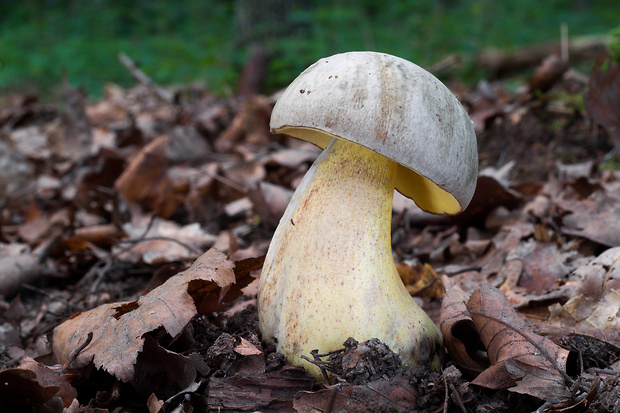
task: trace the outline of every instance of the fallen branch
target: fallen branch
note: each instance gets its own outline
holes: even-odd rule
[[[138,66],[125,54],[121,52],[118,56],[119,61],[127,68],[130,73],[137,81],[145,86],[151,90],[158,98],[167,103],[173,103],[174,99],[174,95],[169,91],[157,85],[154,81],[138,68]]]
[[[488,70],[491,78],[498,78],[518,72],[524,69],[537,66],[549,55],[566,56],[573,63],[590,59],[594,60],[599,53],[608,49],[609,36],[585,36],[574,38],[568,41],[561,41],[535,45],[508,51],[495,49],[487,50],[474,54],[461,55],[457,54],[450,55],[426,69],[432,72],[443,74],[453,72],[466,65],[473,65],[479,69]]]

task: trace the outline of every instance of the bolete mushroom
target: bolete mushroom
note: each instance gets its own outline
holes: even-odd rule
[[[300,183],[277,228],[270,244],[259,282],[258,305],[260,330],[265,341],[275,343],[277,351],[284,354],[290,364],[303,366],[317,378],[321,377],[318,368],[302,358],[316,348],[321,354],[340,348],[349,336],[361,341],[378,338],[399,354],[406,365],[422,364],[439,368],[443,340],[435,325],[408,293],[396,270],[391,245],[391,218],[394,189],[411,198],[424,210],[436,214],[457,214],[469,204],[475,188],[478,165],[477,144],[472,122],[454,95],[435,77],[415,64],[391,55],[373,52],[349,52],[321,59],[301,73],[283,93],[273,109],[270,125],[271,131],[308,141],[324,149]]]

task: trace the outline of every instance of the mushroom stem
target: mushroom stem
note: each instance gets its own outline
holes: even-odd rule
[[[335,138],[322,153],[303,179],[280,222],[270,245],[260,279],[258,301],[261,332],[264,340],[275,343],[279,352],[283,353],[292,365],[302,365],[317,378],[321,377],[319,369],[301,358],[315,349],[324,353],[340,348],[349,336],[361,341],[377,337],[399,354],[405,364],[424,364],[439,368],[441,338],[435,325],[408,293],[395,268],[391,246],[391,222],[392,202],[398,164],[361,146]]]

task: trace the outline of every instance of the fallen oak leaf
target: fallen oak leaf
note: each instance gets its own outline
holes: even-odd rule
[[[95,366],[108,372],[124,382],[130,382],[134,377],[136,361],[139,353],[143,350],[145,334],[163,328],[174,341],[200,309],[212,309],[225,299],[239,295],[241,290],[252,278],[249,273],[263,262],[260,258],[250,262],[242,261],[237,277],[233,269],[235,264],[219,251],[211,249],[197,259],[189,269],[170,278],[163,284],[135,301],[106,304],[86,312],[76,314],[55,329],[53,335],[53,351],[59,363],[64,363],[92,331],[93,339],[76,357],[70,368],[82,368],[94,363]]]
[[[547,339],[530,332],[523,319],[519,317],[506,296],[502,291],[488,284],[481,284],[480,288],[472,293],[467,306],[480,337],[487,350],[491,366],[480,374],[472,383],[481,386],[493,389],[507,388],[514,392],[530,395],[545,400],[560,400],[569,397],[572,380],[566,373],[570,352]]]

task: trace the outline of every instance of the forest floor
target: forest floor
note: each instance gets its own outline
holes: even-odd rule
[[[269,115],[277,97],[257,95],[222,99],[194,86],[171,92],[145,84],[126,90],[110,85],[103,99],[91,103],[81,91],[65,85],[62,106],[42,106],[35,96],[15,95],[0,97],[0,397],[0,404],[9,411],[57,412],[354,411],[485,412],[543,411],[552,412],[618,411],[620,407],[620,334],[618,330],[620,256],[620,174],[614,153],[620,123],[620,70],[614,65],[584,75],[550,58],[516,91],[509,91],[503,81],[482,82],[471,90],[457,83],[448,84],[472,116],[479,142],[480,178],[471,206],[458,217],[429,216],[401,196],[395,196],[392,242],[399,273],[410,292],[442,330],[447,352],[441,371],[405,366],[379,341],[343,343],[343,349],[317,361],[330,375],[330,383],[319,383],[261,342],[256,307],[257,279],[271,236],[296,186],[320,151],[312,145],[269,133]]]

